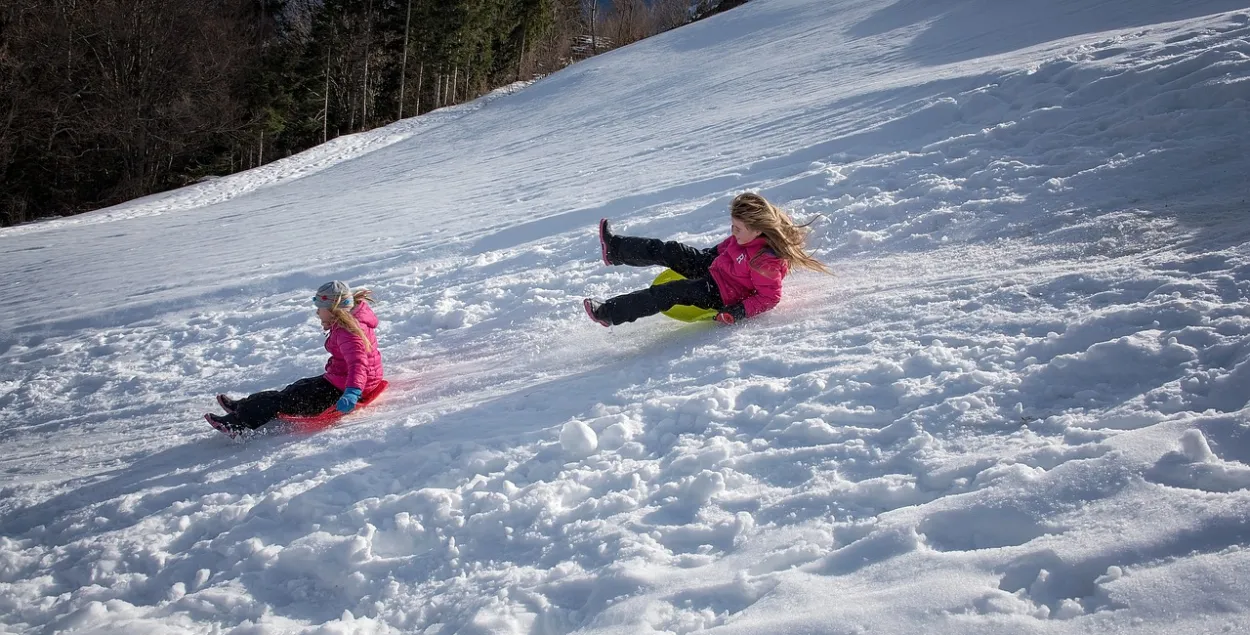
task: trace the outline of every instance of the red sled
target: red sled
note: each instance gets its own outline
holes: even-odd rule
[[[305,431],[314,431],[326,428],[332,425],[345,415],[334,406],[331,406],[317,415],[303,416],[280,414],[276,417],[281,420],[291,424],[298,430]],[[363,394],[352,413],[368,406],[384,392],[389,385],[388,381],[383,380],[371,390]]]

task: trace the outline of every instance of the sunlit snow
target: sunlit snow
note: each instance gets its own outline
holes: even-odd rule
[[[1226,0],[753,0],[742,7],[464,105],[345,138],[265,167],[89,214],[0,230],[0,631],[17,633],[622,634],[713,632],[727,634],[1250,633],[1250,33],[1250,2]],[[595,222],[609,216],[620,232],[711,245],[728,235],[730,198],[751,189],[815,224],[809,246],[836,274],[792,273],[778,308],[734,328],[654,318],[606,330],[586,318],[579,301],[645,286],[657,271],[601,264]],[[274,429],[238,444],[204,424],[217,392],[241,395],[319,373],[325,357],[309,294],[330,278],[374,289],[390,389],[374,407],[315,435]]]

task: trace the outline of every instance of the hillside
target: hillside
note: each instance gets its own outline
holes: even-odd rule
[[[0,629],[16,633],[721,633],[726,634],[1233,633],[1250,631],[1245,589],[1250,580],[1250,312],[1250,1],[910,0],[753,0],[741,7],[470,103],[352,136],[262,168],[84,215],[0,229],[0,502]],[[809,246],[836,274],[793,273],[778,308],[732,329],[653,318],[607,330],[585,319],[580,298],[618,294],[648,284],[657,270],[602,266],[594,231],[604,216],[623,232],[711,245],[729,233],[728,201],[752,189],[814,224]],[[216,393],[245,394],[320,373],[326,355],[309,297],[320,283],[335,278],[373,289],[391,391],[373,408],[318,434],[269,432],[236,444],[203,424]]]

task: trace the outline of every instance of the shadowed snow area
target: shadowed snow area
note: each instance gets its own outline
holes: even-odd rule
[[[269,166],[89,214],[0,230],[0,631],[18,633],[627,634],[712,632],[725,634],[1250,633],[1250,95],[1250,3],[1227,0],[754,0],[742,7],[461,106],[331,142]],[[620,232],[712,245],[729,233],[728,201],[744,190],[757,190],[801,219],[817,217],[808,245],[836,274],[792,273],[778,308],[733,328],[652,318],[607,330],[587,320],[579,301],[645,286],[658,271],[601,265],[595,221],[610,216]],[[373,289],[391,390],[372,408],[316,435],[273,430],[233,443],[201,421],[218,391],[241,395],[319,373],[326,357],[309,294],[334,278]]]

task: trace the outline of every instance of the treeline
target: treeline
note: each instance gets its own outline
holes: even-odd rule
[[[0,227],[48,216],[73,214],[260,165],[334,138],[475,98],[495,87],[549,73],[581,58],[633,42],[738,4],[743,0],[0,0]]]

